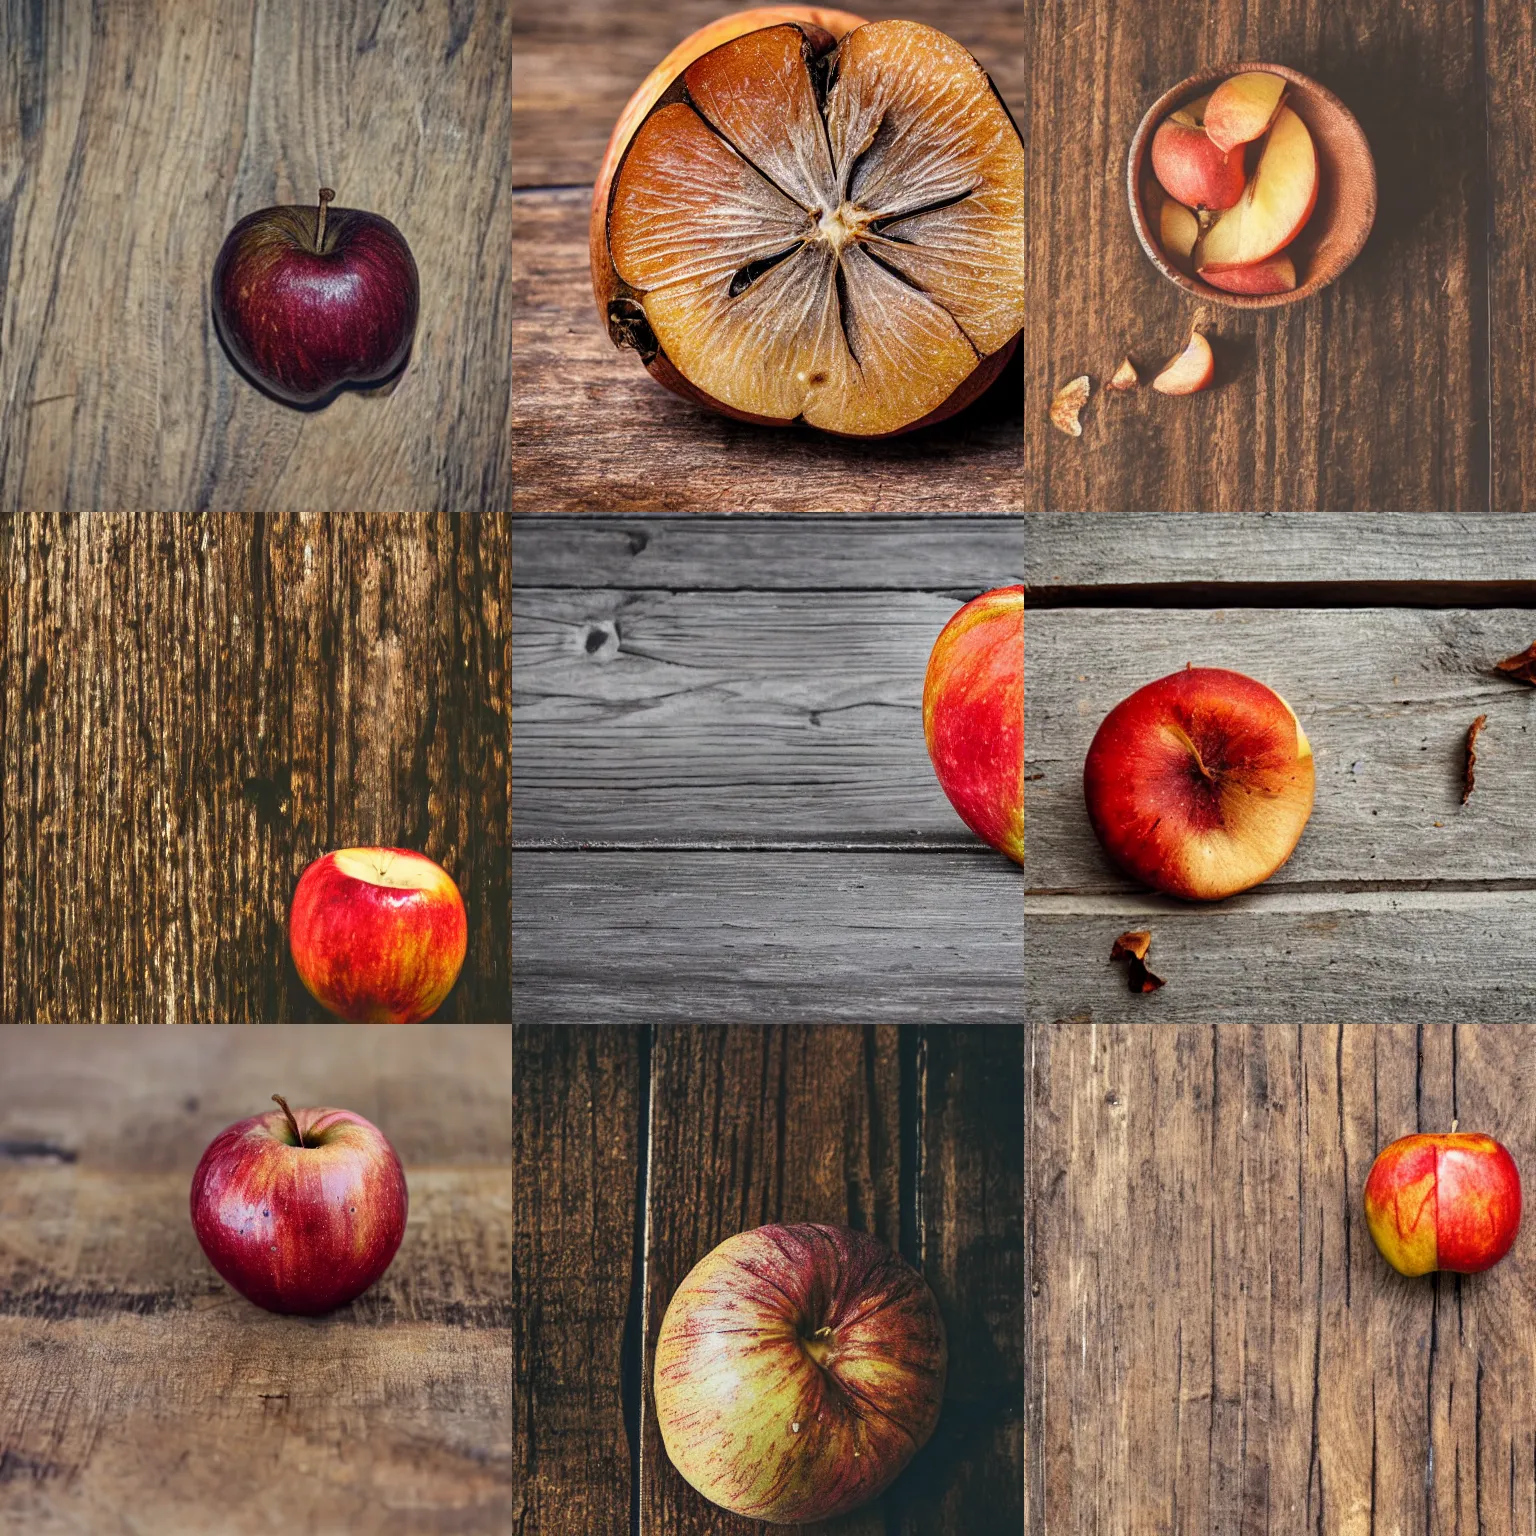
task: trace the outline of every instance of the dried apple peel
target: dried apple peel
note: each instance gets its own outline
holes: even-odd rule
[[[932,28],[909,22],[876,22],[855,29],[838,44],[818,28],[776,24],[730,41],[694,61],[636,131],[615,178],[607,219],[607,251],[620,284],[607,312],[615,342],[637,346],[649,365],[657,349],[696,390],[735,413],[785,422],[800,416],[813,426],[855,436],[900,431],[939,411],[1023,326],[1023,155],[1020,137],[980,67],[961,46]]]

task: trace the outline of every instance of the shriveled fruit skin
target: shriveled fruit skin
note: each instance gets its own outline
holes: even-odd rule
[[[942,421],[984,395],[1016,355],[1021,324],[1022,240],[1010,226],[1022,220],[1022,147],[1016,125],[981,65],[953,38],[917,23],[867,23],[853,13],[809,7],[767,7],[727,17],[684,40],[637,90],[615,128],[593,196],[589,237],[594,295],[614,345],[634,347],[656,381],[681,397],[741,421],[780,426],[798,421],[839,436],[889,437]],[[712,214],[694,229],[715,194],[738,208],[762,195],[744,187],[740,157],[771,190],[767,250],[750,234],[739,260],[781,262],[773,248],[799,237],[803,253],[830,246],[828,276],[788,264],[728,290],[699,254],[716,249]],[[838,50],[824,110],[837,179],[802,181],[811,141],[791,139],[783,160],[773,139],[784,42],[759,50],[758,37],[796,35],[795,66],[822,80],[815,62]],[[882,185],[877,160],[858,197],[848,190],[858,154],[849,137],[903,120],[909,128],[897,128],[891,143],[909,146],[906,170],[896,149]],[[844,78],[862,80],[863,100],[889,100],[863,121],[833,107]],[[959,69],[979,96],[962,119],[949,97],[948,71]],[[887,99],[885,81],[902,77],[901,48],[937,49],[931,65],[908,70]],[[960,140],[934,160],[927,142],[972,122],[975,140]],[[785,75],[785,113],[795,121],[809,97]],[[835,273],[837,292],[831,311],[814,288]],[[829,338],[828,315],[840,317],[846,355]],[[810,234],[788,228],[801,209],[810,217]],[[918,197],[947,177],[959,191]],[[1016,187],[1010,160],[1021,157]]]
[[[752,8],[723,16],[690,34],[655,67],[628,101],[613,129],[594,187],[589,227],[589,247],[594,293],[604,327],[608,325],[608,307],[618,291],[608,254],[606,223],[613,177],[634,134],[656,102],[693,62],[715,48],[755,30],[787,21],[824,31],[835,41],[865,22],[866,18],[847,11],[830,8],[784,5]]]

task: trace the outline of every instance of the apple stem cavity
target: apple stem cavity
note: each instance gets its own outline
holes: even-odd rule
[[[279,1104],[282,1108],[299,1147],[306,1148],[306,1144],[296,1119],[285,1098],[277,1094],[272,1095],[273,1101]]]
[[[317,254],[322,254],[328,214],[328,204],[334,199],[335,193],[333,189],[326,187],[320,187],[318,193],[318,207],[317,228],[315,240],[315,250]]]

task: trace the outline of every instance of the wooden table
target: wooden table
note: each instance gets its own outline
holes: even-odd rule
[[[1023,982],[1021,871],[971,836],[943,796],[927,758],[920,713],[928,650],[951,614],[980,591],[1016,580],[1024,553],[1017,519],[514,518],[512,591],[514,760],[512,897],[517,1015],[520,1022],[1018,1022]]]
[[[1529,1180],[1536,1143],[1536,1031],[1509,1026],[1271,1027],[1058,1024],[1033,1030],[1029,1184],[1033,1307],[1029,1437],[1046,1533],[1324,1532],[1337,1536],[1399,1531],[1529,1533],[1536,1508],[1536,1290],[1529,1228],[1504,1263],[1480,1276],[1398,1277],[1377,1255],[1362,1216],[1362,1187],[1378,1149],[1417,1130],[1482,1129],[1509,1145]]]
[[[229,1536],[299,1530],[381,1536],[504,1536],[512,1517],[512,1411],[510,1357],[510,1030],[467,1026],[358,1029],[341,1026],[242,1030],[0,1029],[0,1528],[41,1536]],[[349,1107],[380,1125],[402,1158],[411,1197],[406,1237],[387,1274],[356,1302],[318,1319],[261,1312],[229,1288],[205,1261],[187,1215],[190,1178],[205,1145],[228,1124],[264,1110],[276,1090],[297,1104]]]
[[[1522,938],[1536,915],[1536,690],[1491,673],[1496,662],[1536,642],[1536,536],[1527,517],[1130,515],[1089,518],[1064,514],[1027,519],[1026,722],[1025,998],[1031,1020],[1115,1023],[1536,1021],[1536,958]],[[1295,708],[1314,746],[1318,784],[1315,811],[1292,859],[1259,889],[1209,907],[1156,896],[1119,874],[1101,852],[1086,818],[1081,785],[1083,758],[1104,714],[1137,687],[1191,663],[1243,670],[1277,689]],[[1108,956],[1116,934],[1143,927],[1152,931],[1151,966],[1168,984],[1153,995],[1134,994]],[[1461,805],[1467,729],[1483,713],[1475,792]]]
[[[383,7],[349,1],[149,0],[133,5],[58,4],[6,6],[0,21],[0,255],[0,514],[42,507],[100,511],[174,509],[468,512],[509,506],[511,190],[507,173],[509,8],[506,4]],[[420,268],[421,308],[413,355],[394,386],[346,393],[321,410],[298,410],[268,398],[238,373],[215,335],[210,306],[211,270],[225,235],[242,216],[273,203],[313,203],[321,183],[335,188],[337,205],[377,211],[401,228]]]
[[[826,1221],[866,1229],[902,1253],[929,1281],[945,1321],[952,1365],[936,1434],[881,1500],[841,1519],[804,1528],[831,1536],[1007,1536],[1024,1528],[1024,1037],[1022,1029],[876,1026],[524,1028],[514,1031],[514,1349],[517,1378],[527,1386],[518,1495],[527,1532],[633,1532],[640,1536],[720,1536],[780,1530],[722,1512],[688,1488],[665,1457],[651,1400],[651,1353],[666,1305],[685,1272],[728,1235],[771,1221]]]
[[[9,1022],[247,1022],[325,1018],[294,972],[285,935],[289,904],[301,870],[328,849],[363,844],[415,847],[445,866],[462,890],[469,916],[469,948],[461,978],[437,1017],[461,1022],[509,1019],[509,517],[188,514],[91,517],[25,515],[0,527],[0,1019]]]
[[[978,512],[1018,508],[1026,496],[1019,470],[1023,368],[1017,361],[984,399],[941,426],[886,441],[844,441],[805,429],[769,429],[737,423],[674,397],[651,380],[635,356],[612,347],[592,296],[587,227],[592,187],[611,129],[632,92],[683,37],[732,8],[715,0],[695,0],[646,10],[610,0],[576,0],[554,7],[523,6],[514,21],[513,89],[514,269],[512,458],[516,509],[532,511]],[[1025,9],[1006,0],[926,0],[899,13],[945,30],[979,57],[1024,130],[1019,104],[1026,85]]]
[[[1536,131],[1528,105],[1536,78],[1536,18],[1520,3],[1402,5],[1390,0],[1349,0],[1322,10],[1296,0],[1254,6],[1235,0],[1151,8],[1134,0],[1070,0],[1030,9],[1022,106],[1030,235],[1026,270],[1024,504],[1030,510],[1523,510],[1536,505],[1536,373],[1530,362],[1536,310],[1528,277],[1534,214],[1528,178]],[[1199,69],[1237,60],[1284,62],[1332,89],[1360,120],[1376,160],[1380,205],[1364,252],[1334,286],[1302,304],[1253,313],[1210,307],[1206,322],[1219,367],[1216,388],[1188,399],[1097,393],[1076,441],[1049,426],[1045,408],[1055,387],[1086,372],[1100,389],[1126,353],[1153,368],[1183,347],[1197,306],[1156,272],[1134,239],[1125,189],[1126,150],[1140,117],[1160,94]]]

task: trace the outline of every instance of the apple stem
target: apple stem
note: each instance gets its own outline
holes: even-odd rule
[[[295,1117],[285,1098],[275,1093],[271,1098],[281,1106],[287,1118],[290,1127],[300,1148],[305,1148],[306,1144]]]
[[[322,253],[328,213],[328,205],[333,199],[335,195],[334,190],[326,187],[321,187],[318,192],[319,204],[318,208],[317,231],[315,239],[315,247],[316,253]]]

